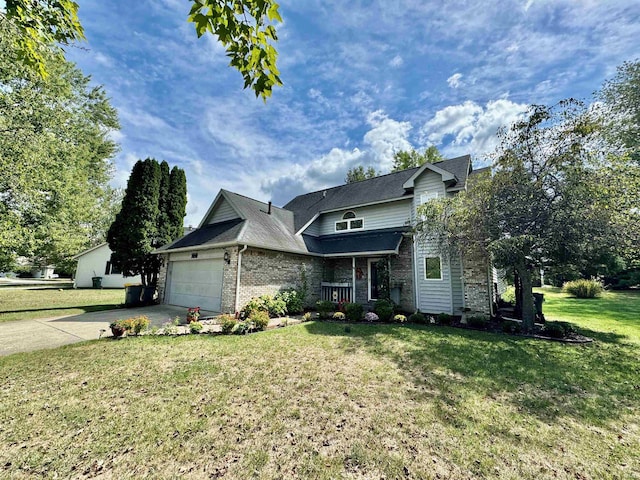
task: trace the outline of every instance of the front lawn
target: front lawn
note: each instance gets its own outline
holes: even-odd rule
[[[579,326],[586,335],[591,335],[590,330],[596,330],[592,333],[597,336],[608,335],[625,337],[628,341],[640,343],[638,332],[640,328],[640,290],[620,291],[604,291],[601,297],[593,299],[578,299],[561,292],[559,288],[546,287],[534,289],[546,296],[543,305],[543,311],[547,320],[561,320],[571,322]]]
[[[103,476],[107,478],[405,478],[596,479],[637,478],[640,471],[640,366],[638,348],[640,324],[611,317],[579,321],[598,335],[594,344],[580,346],[435,326],[352,325],[348,334],[340,323],[309,323],[247,336],[148,337],[92,342],[50,350],[0,358],[0,474],[10,478]],[[624,322],[624,333],[611,333],[616,322]],[[554,302],[551,295],[546,305],[551,312]]]
[[[87,312],[114,309],[124,302],[124,289],[106,289],[102,290],[84,289],[31,289],[1,288],[0,293],[0,323],[5,321],[34,319],[70,315],[75,315]]]

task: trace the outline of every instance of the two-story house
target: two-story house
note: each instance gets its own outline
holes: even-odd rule
[[[160,297],[165,303],[221,312],[236,312],[252,297],[306,284],[309,304],[319,299],[370,304],[380,296],[381,289],[388,288],[390,296],[404,311],[461,314],[464,309],[488,314],[491,310],[493,289],[491,270],[487,259],[462,259],[460,255],[444,254],[411,234],[419,206],[431,198],[454,195],[467,187],[469,177],[475,174],[468,155],[298,196],[281,208],[224,190],[219,192],[196,230],[175,242],[156,250],[164,259],[158,287]]]

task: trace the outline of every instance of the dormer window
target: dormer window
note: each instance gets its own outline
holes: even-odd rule
[[[342,216],[342,220],[335,223],[335,231],[338,232],[342,231],[364,229],[364,218],[357,218],[355,212],[349,211]]]

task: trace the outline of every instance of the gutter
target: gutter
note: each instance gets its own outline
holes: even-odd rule
[[[237,313],[239,310],[239,295],[240,287],[241,273],[242,253],[248,249],[248,245],[246,243],[243,248],[238,252],[238,257],[236,277],[236,287],[235,294],[234,309],[234,313]]]

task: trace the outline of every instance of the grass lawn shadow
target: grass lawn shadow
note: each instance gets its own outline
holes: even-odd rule
[[[600,425],[616,417],[624,410],[640,400],[640,369],[637,352],[632,345],[619,344],[617,336],[595,332],[586,332],[591,336],[608,339],[589,345],[574,345],[446,327],[424,326],[352,325],[350,333],[345,333],[345,325],[326,323],[313,323],[304,325],[309,333],[320,335],[344,335],[343,348],[348,351],[360,348],[394,362],[416,389],[411,395],[422,394],[433,397],[446,420],[456,422],[473,420],[460,418],[458,404],[480,398],[488,398],[500,403],[508,403],[518,412],[533,415],[545,422],[568,417]]]

